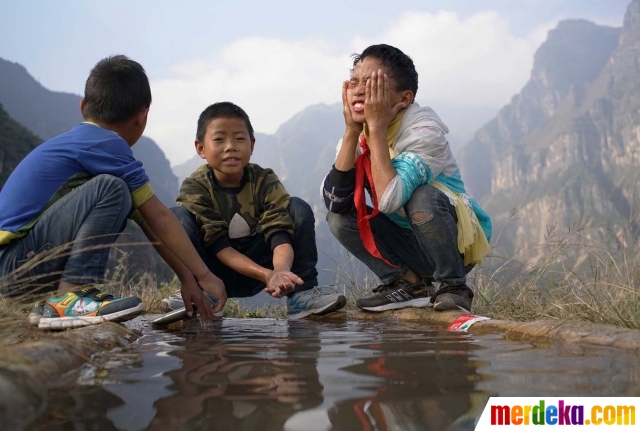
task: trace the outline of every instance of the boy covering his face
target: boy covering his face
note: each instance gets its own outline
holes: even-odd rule
[[[470,311],[474,292],[466,285],[466,274],[490,252],[488,241],[491,235],[491,223],[488,216],[473,199],[467,196],[457,164],[445,135],[449,130],[431,108],[421,107],[414,101],[418,87],[418,76],[412,60],[397,48],[382,44],[368,47],[360,54],[355,56],[350,80],[344,82],[342,91],[345,133],[338,144],[336,162],[323,184],[324,201],[329,211],[327,218],[332,233],[346,249],[369,267],[384,283],[373,290],[373,295],[358,300],[357,305],[364,310],[379,311],[409,307],[426,307],[431,305],[438,311],[459,309]],[[373,209],[365,204],[365,189],[371,194]],[[431,281],[440,282],[440,288],[436,293]]]

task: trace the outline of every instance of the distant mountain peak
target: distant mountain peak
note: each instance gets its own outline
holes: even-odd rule
[[[555,94],[557,99],[562,99],[567,95],[572,87],[588,84],[597,78],[618,43],[620,29],[598,25],[586,20],[563,20],[553,30],[549,31],[547,39],[540,47],[535,54],[531,80],[539,86]]]
[[[623,26],[623,35],[626,35],[627,33],[640,31],[640,0],[632,0],[628,6],[625,14]]]

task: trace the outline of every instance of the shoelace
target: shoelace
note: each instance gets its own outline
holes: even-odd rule
[[[323,288],[319,286],[312,287],[314,288],[308,290],[308,292],[311,292],[312,296],[315,297],[320,296],[324,294],[324,292]]]
[[[115,298],[112,294],[105,293],[96,288],[91,286],[92,287],[88,287],[82,288],[72,292],[79,297],[84,297],[100,302],[108,300],[111,300]]]
[[[402,286],[403,285],[410,285],[410,283],[402,278],[391,283],[385,284],[380,285],[372,289],[373,294],[374,293],[383,293],[392,288],[397,288]]]

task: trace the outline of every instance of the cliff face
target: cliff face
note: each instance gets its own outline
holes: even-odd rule
[[[498,242],[503,247],[498,254],[510,256],[516,251],[543,243],[552,225],[563,230],[585,224],[590,227],[589,235],[611,250],[616,250],[629,228],[637,232],[637,202],[634,198],[640,189],[640,180],[637,176],[640,159],[640,0],[635,0],[629,5],[622,30],[600,26],[584,21],[564,21],[549,33],[547,41],[537,51],[531,78],[521,92],[462,149],[459,159],[463,177],[469,193],[482,203],[494,220],[497,232],[502,232]],[[516,217],[507,223],[512,208],[517,208]]]
[[[34,148],[42,141],[36,136],[17,122],[11,118],[0,103],[0,190],[11,173],[22,159]]]

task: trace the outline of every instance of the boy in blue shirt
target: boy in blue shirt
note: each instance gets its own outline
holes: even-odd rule
[[[329,211],[327,218],[331,232],[346,249],[370,268],[384,283],[373,290],[373,295],[357,300],[357,306],[367,311],[380,311],[410,307],[426,307],[432,305],[436,311],[459,310],[470,311],[474,292],[466,285],[466,275],[471,268],[490,252],[488,241],[491,234],[491,220],[474,200],[467,197],[457,164],[445,135],[449,130],[431,108],[421,107],[414,101],[418,86],[418,75],[412,60],[397,48],[382,44],[368,47],[359,55],[355,55],[350,80],[344,82],[342,91],[345,132],[338,145],[336,161],[323,186],[324,201]],[[365,189],[372,197],[373,209],[365,204]],[[432,281],[440,282],[440,289],[435,293]]]
[[[144,305],[138,297],[119,298],[100,292],[94,285],[103,282],[110,246],[124,229],[128,217],[136,220],[170,267],[186,266],[197,279],[184,282],[181,291],[191,315],[193,302],[205,321],[224,306],[226,295],[222,281],[212,274],[200,258],[178,220],[155,196],[141,162],[134,158],[130,147],[136,143],[145,129],[151,100],[150,86],[144,70],[138,63],[123,56],[112,56],[99,61],[89,74],[80,108],[85,121],[63,134],[46,141],[31,152],[13,171],[0,193],[0,293],[11,298],[54,291],[44,303],[36,306],[29,321],[45,329],[59,329],[77,327],[107,321],[125,321],[144,311]],[[200,287],[218,300],[215,309]]]

